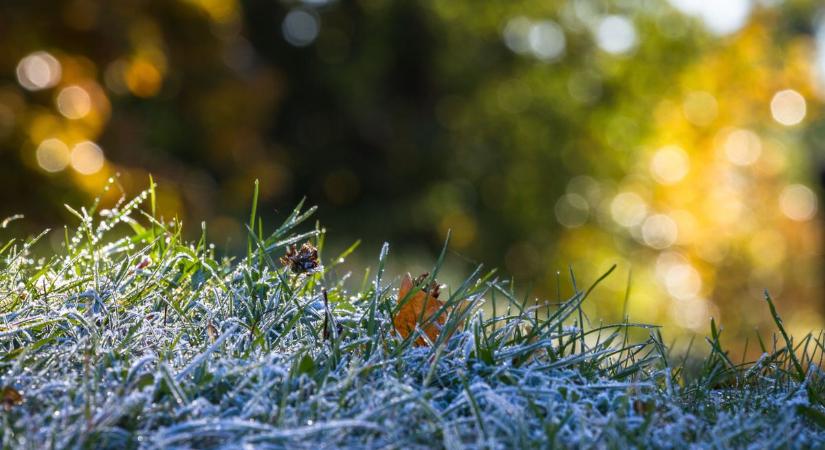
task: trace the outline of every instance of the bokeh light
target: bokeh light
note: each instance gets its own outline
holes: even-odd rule
[[[675,264],[668,269],[665,275],[665,283],[667,292],[677,300],[685,300],[695,298],[700,292],[702,288],[702,281],[699,272],[691,265],[687,263]]]
[[[88,93],[80,86],[73,85],[62,89],[59,93],[56,99],[57,108],[62,115],[70,119],[79,119],[85,117],[91,109],[91,99]]]
[[[596,29],[596,42],[601,49],[611,54],[617,55],[626,53],[630,51],[636,46],[638,37],[635,27],[629,18],[619,15],[611,15],[600,20]]]
[[[17,66],[16,72],[18,81],[23,87],[31,91],[35,91],[53,87],[60,81],[62,72],[61,65],[57,59],[49,53],[44,51],[39,51],[28,55],[21,59]]]
[[[537,58],[546,61],[552,61],[561,57],[564,53],[566,41],[563,30],[554,21],[545,20],[536,23],[531,26],[528,35],[528,41],[530,49]]]
[[[723,145],[725,155],[730,162],[736,165],[743,166],[747,166],[755,163],[760,157],[762,150],[761,140],[757,134],[752,131],[745,129],[735,129],[728,132]]]
[[[657,151],[651,160],[650,167],[651,174],[657,182],[668,185],[676,183],[680,181],[687,175],[689,168],[689,159],[684,150],[677,146],[666,146]]]
[[[157,95],[161,88],[163,80],[163,75],[159,67],[148,58],[142,57],[138,57],[125,66],[122,73],[123,81],[130,92],[139,97],[151,97]]]
[[[59,172],[65,169],[69,164],[70,158],[68,146],[61,140],[54,138],[49,138],[40,143],[36,150],[36,156],[37,162],[41,168],[47,172]]]
[[[644,200],[638,194],[631,192],[622,192],[614,197],[611,203],[610,210],[614,221],[619,224],[625,227],[631,227],[639,224],[643,221],[647,214],[647,206]]]
[[[706,328],[709,321],[714,316],[710,303],[706,299],[698,298],[690,298],[692,299],[672,302],[669,306],[669,314],[672,321],[683,328],[689,329],[697,332],[701,332]]]
[[[751,12],[753,0],[729,0],[719,1],[697,0],[669,0],[671,4],[683,12],[700,18],[708,29],[712,32],[719,35],[725,35],[733,33],[741,29],[745,24]]]
[[[645,243],[649,246],[656,249],[665,249],[671,246],[676,242],[678,235],[678,227],[675,221],[667,215],[663,214],[655,214],[648,217],[644,222],[642,226],[642,235]]]
[[[84,141],[77,144],[72,148],[71,153],[70,160],[72,168],[78,172],[85,175],[90,175],[99,172],[102,168],[105,161],[103,152],[99,146],[93,142],[89,141]]]
[[[786,126],[791,126],[799,124],[805,117],[807,109],[805,98],[796,91],[788,89],[777,92],[773,97],[770,104],[771,113],[774,119],[779,123]]]
[[[509,20],[503,29],[502,34],[503,40],[507,47],[514,52],[520,54],[524,54],[530,51],[529,35],[531,30],[532,23],[527,17],[519,16]]]
[[[606,267],[618,262],[618,273],[598,288],[607,299],[624,297],[624,271],[632,271],[632,295],[626,311],[634,320],[675,325],[686,332],[702,331],[712,314],[734,341],[771,321],[751,304],[768,287],[782,308],[810,312],[788,320],[789,329],[824,313],[823,229],[818,207],[825,170],[822,106],[825,101],[825,6],[812,2],[725,0],[506,2],[359,2],[357,9],[337,1],[245,2],[234,0],[185,0],[172,5],[69,2],[51,13],[28,1],[0,5],[4,17],[38,17],[38,27],[27,21],[6,21],[0,61],[6,72],[0,84],[0,148],[6,189],[0,192],[7,215],[23,213],[35,228],[59,226],[68,219],[63,204],[79,205],[100,194],[110,176],[121,174],[101,202],[110,206],[122,195],[144,188],[150,174],[158,181],[157,206],[165,217],[179,217],[196,237],[203,219],[221,252],[243,254],[251,186],[258,178],[266,228],[303,198],[319,207],[319,222],[330,230],[330,252],[362,238],[363,266],[386,240],[403,269],[428,266],[449,231],[453,232],[444,274],[464,273],[474,262],[501,268],[527,296],[556,298],[556,273],[573,266],[580,283],[597,278]],[[621,319],[622,302],[601,301],[586,312],[604,320]]]
[[[586,199],[580,195],[574,193],[564,194],[556,203],[555,208],[556,217],[559,223],[568,228],[575,228],[584,225],[587,221],[589,214],[589,205]]]
[[[817,198],[815,193],[808,187],[800,184],[794,184],[783,189],[779,200],[779,205],[783,214],[789,218],[796,221],[806,221],[812,219],[817,211]]]
[[[284,38],[291,44],[298,47],[303,47],[308,45],[315,41],[320,31],[320,21],[318,17],[310,12],[302,9],[292,9],[285,17],[282,24],[282,30]]]

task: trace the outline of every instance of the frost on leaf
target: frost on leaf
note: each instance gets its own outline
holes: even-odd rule
[[[417,325],[422,329],[432,343],[436,340],[441,330],[441,326],[447,321],[447,311],[443,311],[437,317],[433,318],[445,303],[438,299],[439,293],[439,285],[434,281],[413,294],[409,293],[414,287],[422,284],[428,274],[423,274],[414,281],[409,273],[403,277],[398,294],[397,301],[401,306],[393,319],[393,326],[405,340],[415,331]],[[422,346],[428,344],[422,336],[415,340],[415,346]]]

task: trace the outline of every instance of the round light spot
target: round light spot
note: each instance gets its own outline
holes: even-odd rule
[[[707,326],[710,320],[712,304],[706,300],[701,298],[694,298],[686,301],[672,302],[669,306],[669,314],[671,319],[680,327],[698,331]]]
[[[702,287],[702,281],[698,271],[689,264],[678,264],[670,268],[665,276],[665,286],[669,294],[675,298],[680,300],[684,300],[696,297],[699,293]]]
[[[85,175],[90,175],[96,173],[101,170],[104,164],[104,157],[103,152],[99,146],[93,142],[89,141],[84,141],[77,144],[72,148],[71,155],[71,166],[78,172]]]
[[[603,50],[611,54],[623,54],[628,52],[636,46],[637,42],[637,33],[633,24],[627,17],[619,15],[611,15],[605,17],[598,23],[595,36],[597,45]]]
[[[683,102],[683,112],[686,119],[694,125],[704,127],[710,125],[716,118],[718,114],[718,103],[715,97],[710,93],[702,91],[695,91],[687,94]]]
[[[674,184],[682,180],[688,172],[689,168],[689,158],[686,152],[677,146],[666,146],[656,152],[650,162],[650,171],[653,177],[658,183],[666,185]]]
[[[642,236],[645,244],[655,249],[664,249],[670,247],[676,242],[678,235],[678,228],[676,222],[667,215],[663,214],[655,214],[646,218],[642,226]]]
[[[625,227],[632,227],[642,222],[647,214],[647,206],[644,200],[637,194],[630,192],[622,192],[615,196],[611,202],[610,208],[612,217],[615,222]]]
[[[123,73],[125,84],[129,91],[136,96],[146,98],[157,95],[161,88],[163,83],[163,74],[158,66],[148,58],[137,58],[130,62]]]
[[[683,265],[688,263],[687,259],[680,253],[673,251],[666,251],[661,253],[660,253],[656,260],[655,267],[655,276],[658,281],[664,284],[668,273],[671,268],[679,265]]]
[[[66,144],[61,140],[54,138],[43,140],[36,150],[36,159],[40,167],[44,170],[52,173],[64,170],[69,165],[69,150]]]
[[[285,17],[282,24],[282,31],[285,39],[291,44],[297,47],[304,47],[310,45],[317,37],[320,31],[320,19],[315,15],[303,9],[293,9]]]
[[[580,195],[587,199],[590,202],[598,202],[602,194],[602,188],[599,181],[589,176],[583,175],[572,178],[568,183],[566,189],[566,193],[575,193]]]
[[[726,0],[724,1],[704,1],[705,7],[705,11],[702,18],[709,30],[719,35],[723,35],[730,34],[742,28],[748,20],[752,6],[751,0]]]
[[[531,29],[531,22],[528,18],[521,16],[509,19],[502,32],[502,37],[506,46],[512,51],[519,54],[524,54],[530,51],[530,45],[528,36]]]
[[[88,93],[82,87],[74,85],[66,87],[60,91],[56,99],[57,108],[62,115],[70,119],[79,119],[85,117],[91,109],[91,99]]]
[[[564,33],[560,26],[553,22],[548,20],[537,22],[531,26],[528,35],[528,42],[531,51],[536,58],[546,61],[554,61],[559,59],[565,51],[566,41]]]
[[[668,0],[672,5],[684,13],[694,16],[699,17],[707,28],[713,33],[719,35],[725,35],[733,33],[742,28],[747,21],[753,6],[752,0],[729,0],[719,1],[697,0]]]
[[[52,87],[60,81],[62,73],[62,69],[58,60],[47,52],[39,51],[28,55],[20,60],[16,68],[16,73],[18,81],[25,89],[32,91],[40,90]]]
[[[776,93],[772,99],[770,105],[772,116],[776,122],[786,126],[792,126],[801,122],[804,118],[806,114],[806,102],[803,96],[796,91],[788,89]]]
[[[761,140],[757,134],[749,130],[743,129],[736,129],[729,133],[724,142],[723,149],[728,160],[732,163],[741,166],[746,166],[755,163],[760,157],[762,150],[762,145]]]
[[[586,199],[580,195],[571,192],[560,197],[555,206],[555,214],[559,223],[568,228],[575,228],[583,225],[587,222],[589,215],[589,205]]]
[[[779,203],[781,212],[789,218],[796,221],[806,221],[812,219],[817,212],[818,202],[816,194],[809,187],[799,184],[794,184],[784,188],[780,196]]]

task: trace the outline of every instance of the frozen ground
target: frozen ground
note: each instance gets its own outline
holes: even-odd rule
[[[65,253],[46,259],[32,259],[28,249],[37,240],[7,241],[0,265],[0,385],[3,397],[2,448],[561,448],[825,448],[825,384],[821,373],[822,335],[799,340],[792,358],[782,332],[756,364],[736,365],[722,351],[715,328],[705,346],[711,350],[696,376],[689,379],[669,359],[656,328],[625,324],[586,330],[578,327],[580,304],[599,290],[580,292],[542,317],[525,308],[493,274],[476,273],[450,292],[446,307],[456,307],[438,339],[420,348],[400,339],[392,325],[399,276],[383,273],[386,248],[358,291],[345,291],[330,269],[341,259],[322,253],[323,232],[291,233],[307,215],[297,210],[272,234],[251,233],[248,256],[219,261],[205,239],[195,243],[181,242],[176,224],[164,224],[136,210],[150,192],[114,211],[77,211],[82,225],[68,232]],[[319,245],[324,266],[299,275],[277,261],[287,244],[310,239]],[[494,299],[502,306],[497,318],[483,317],[479,304]],[[626,341],[630,327],[649,333],[649,338],[636,343]],[[329,291],[326,308],[322,290]]]

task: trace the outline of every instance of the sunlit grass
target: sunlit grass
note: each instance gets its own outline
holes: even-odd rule
[[[354,277],[332,275],[356,245],[337,256],[324,253],[325,231],[318,226],[298,230],[314,212],[300,205],[269,234],[254,201],[248,226],[249,244],[244,257],[220,257],[209,243],[207,225],[197,243],[181,239],[181,224],[156,218],[154,188],[105,212],[96,207],[71,209],[81,224],[66,230],[64,252],[43,259],[32,256],[31,249],[41,236],[4,243],[0,265],[0,362],[4,405],[2,432],[3,448],[132,448],[136,447],[377,448],[690,447],[810,447],[820,442],[825,421],[825,379],[822,375],[823,334],[795,340],[787,334],[770,296],[766,302],[779,332],[770,339],[756,338],[763,354],[756,362],[742,363],[724,349],[719,325],[711,321],[707,357],[671,357],[656,326],[626,323],[590,325],[580,306],[587,301],[598,301],[598,285],[612,270],[584,289],[571,273],[574,296],[540,305],[518,298],[506,281],[480,267],[442,298],[450,315],[435,341],[420,331],[402,340],[391,323],[399,307],[394,289],[399,277],[384,270],[391,248],[385,244],[375,266]],[[309,240],[319,249],[321,266],[307,273],[296,273],[278,262],[287,246]],[[447,251],[435,261],[429,279],[437,277]],[[421,336],[429,345],[412,345]]]

